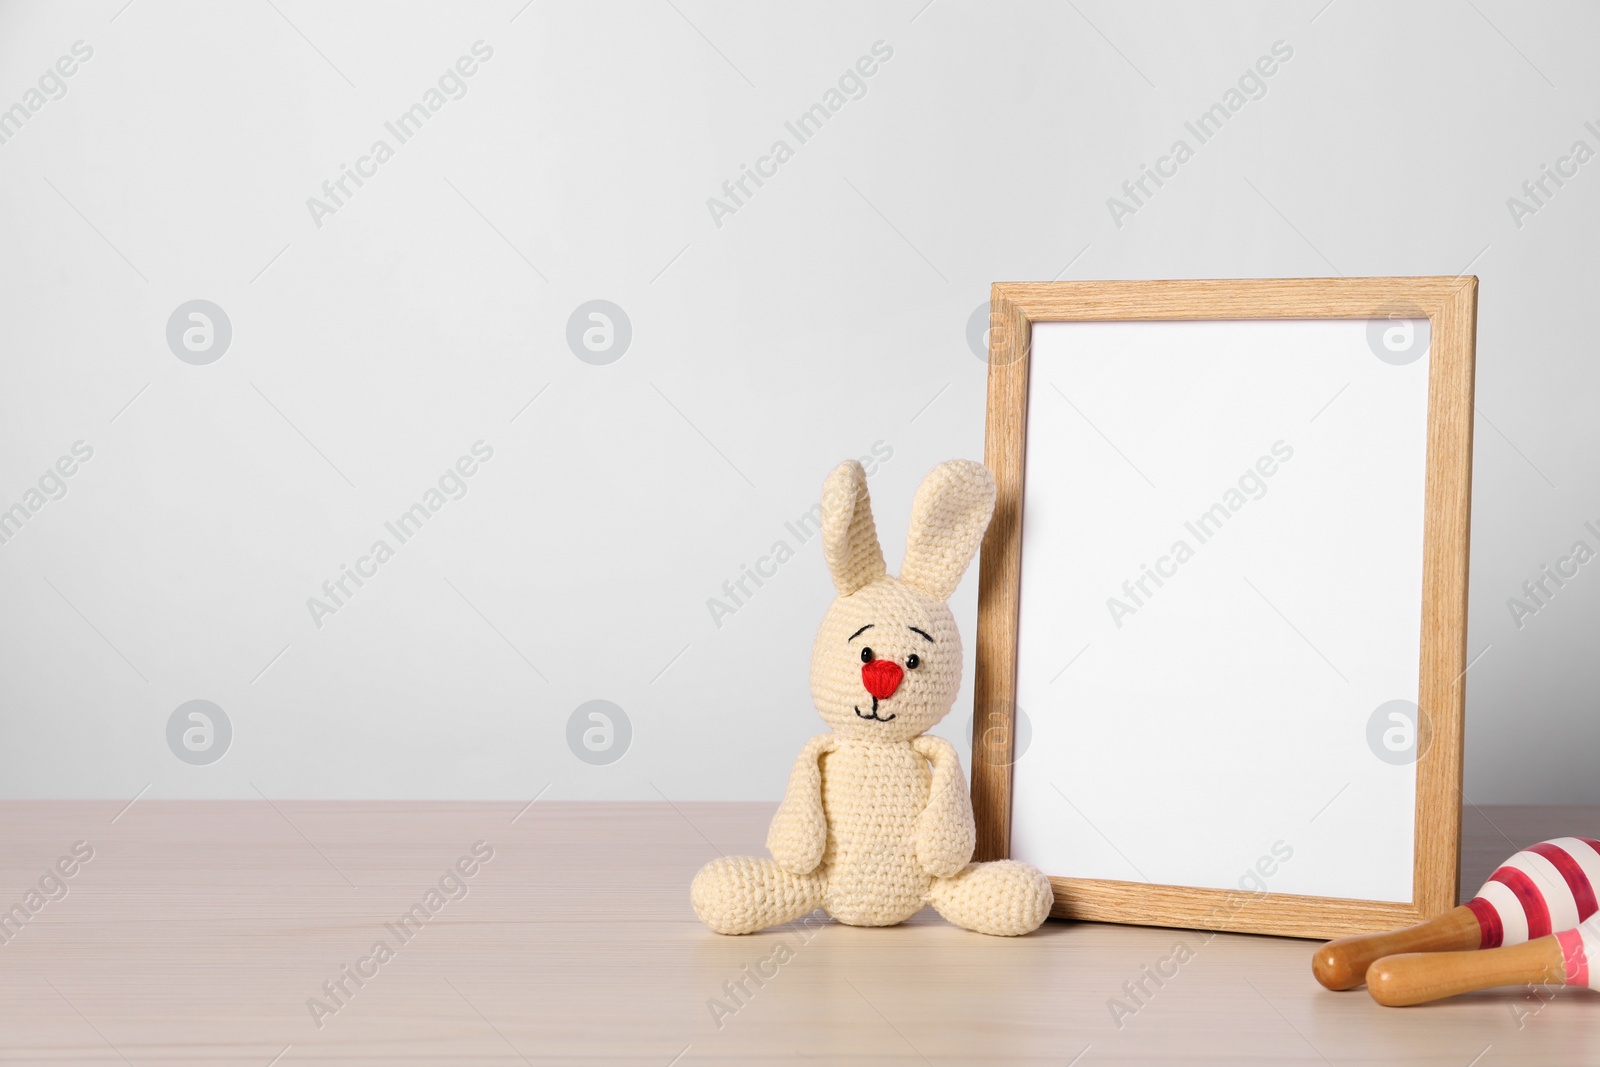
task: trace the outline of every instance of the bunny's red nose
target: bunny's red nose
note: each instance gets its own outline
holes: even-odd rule
[[[862,675],[863,685],[872,696],[879,700],[887,699],[896,691],[903,677],[904,672],[900,665],[893,660],[877,659],[862,666]]]

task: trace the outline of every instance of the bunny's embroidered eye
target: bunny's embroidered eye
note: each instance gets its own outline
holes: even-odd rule
[[[919,667],[921,662],[919,656],[915,654],[908,655],[908,657],[905,664],[907,669],[915,669]]]
[[[861,651],[861,659],[863,663],[869,663],[874,661],[875,657],[873,650],[869,647],[864,647]]]

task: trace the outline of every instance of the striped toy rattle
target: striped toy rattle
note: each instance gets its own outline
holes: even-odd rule
[[[1365,982],[1369,966],[1381,958],[1401,954],[1487,949],[1520,945],[1562,931],[1570,931],[1596,914],[1600,874],[1600,841],[1565,836],[1536,844],[1515,854],[1495,871],[1473,899],[1427,922],[1396,931],[1343,938],[1324,945],[1313,958],[1313,972],[1320,983],[1331,990],[1350,990]]]
[[[1478,951],[1421,952],[1386,957],[1374,962],[1367,974],[1368,991],[1375,1001],[1386,1006],[1410,1006],[1472,991],[1512,985],[1573,986],[1600,990],[1600,916],[1592,916],[1577,929],[1569,929],[1520,944]]]

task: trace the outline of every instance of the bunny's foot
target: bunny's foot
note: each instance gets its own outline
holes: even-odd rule
[[[1048,915],[1053,899],[1052,888],[1046,876],[1030,865],[1008,860],[972,863],[951,878],[934,878],[929,891],[929,903],[948,921],[972,931],[999,936],[1017,936],[1036,930]]]
[[[789,922],[808,914],[822,906],[825,881],[820,871],[798,876],[768,860],[749,857],[727,857],[710,862],[696,875],[691,888],[691,903],[698,917],[713,930],[722,934],[746,934]]]

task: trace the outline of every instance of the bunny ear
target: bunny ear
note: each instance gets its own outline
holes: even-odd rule
[[[990,520],[996,497],[996,485],[984,465],[968,460],[950,460],[933,469],[921,484],[914,500],[904,563],[899,576],[900,580],[942,600],[954,592],[979,545]]]
[[[833,470],[824,483],[821,502],[823,543],[828,566],[839,595],[847,596],[885,575],[886,569],[872,514],[864,469],[858,461],[848,459]]]

